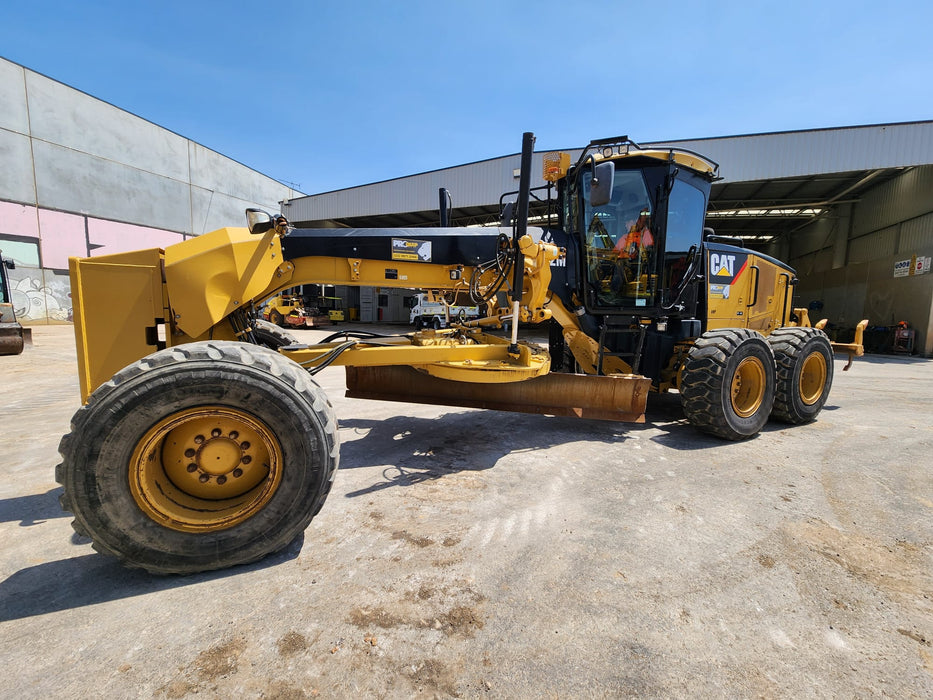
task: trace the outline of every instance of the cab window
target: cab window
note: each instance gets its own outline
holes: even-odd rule
[[[702,192],[688,183],[681,180],[676,180],[669,197],[666,236],[666,248],[668,253],[686,253],[692,245],[698,245],[700,241],[705,214],[705,198]]]
[[[664,263],[664,287],[669,289],[679,286],[688,265],[688,257],[691,246],[699,246],[705,217],[705,198],[704,193],[683,180],[676,180],[669,196],[668,206]]]
[[[653,292],[655,285],[656,250],[653,229],[653,212],[647,187],[641,170],[616,170],[611,199],[607,205],[596,207],[589,206],[590,172],[583,173],[584,239],[588,280],[598,305],[618,307],[631,306],[647,306],[653,304]]]

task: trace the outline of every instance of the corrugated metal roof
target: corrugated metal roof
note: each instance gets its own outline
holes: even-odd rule
[[[446,187],[454,199],[453,206],[459,208],[495,204],[503,192],[517,190],[518,180],[512,172],[520,167],[520,154],[369,184],[291,200],[283,212],[293,221],[318,221],[358,216],[369,216],[392,213],[425,211],[438,209],[438,188]],[[533,172],[540,172],[543,154],[536,154],[533,163]]]
[[[774,179],[797,176],[899,167],[933,163],[933,121],[917,122],[774,133],[666,142],[658,145],[674,145],[701,153],[720,163],[720,171],[726,182]]]
[[[698,152],[718,162],[723,179],[716,189],[723,195],[731,183],[770,181],[788,178],[806,178],[801,181],[784,183],[785,191],[797,190],[802,197],[829,196],[849,183],[857,183],[868,171],[933,163],[933,121],[874,125],[658,142],[642,146],[674,146]],[[503,193],[517,189],[520,154],[508,156],[295,199],[283,205],[283,212],[294,222],[311,222],[437,211],[439,187],[446,187],[451,193],[454,208],[461,211],[477,208],[492,210]],[[835,173],[855,174],[841,183],[825,183],[821,191],[819,177]],[[532,186],[544,185],[540,176],[543,151],[534,156]],[[726,201],[743,201],[747,195],[738,191],[735,196],[725,196]],[[802,183],[809,185],[805,192],[801,187]],[[777,193],[766,193],[772,200]]]

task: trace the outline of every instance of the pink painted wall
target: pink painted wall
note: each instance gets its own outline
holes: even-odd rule
[[[39,238],[39,226],[36,207],[0,201],[0,234],[6,234]]]
[[[0,202],[0,241],[4,234],[38,239],[44,269],[68,269],[68,257],[73,256],[82,257],[118,253],[145,248],[164,247],[185,240],[182,234],[159,229],[98,219],[7,202]]]
[[[78,215],[39,209],[40,245],[43,268],[68,270],[68,256],[87,256],[87,249],[85,231],[85,217]]]
[[[88,218],[88,235],[91,247],[90,255],[103,255],[129,251],[146,248],[163,247],[180,242],[184,239],[182,234],[151,228],[96,219]]]

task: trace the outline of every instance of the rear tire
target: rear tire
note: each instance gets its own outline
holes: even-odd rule
[[[273,350],[277,350],[281,347],[288,345],[296,344],[298,341],[292,334],[268,321],[256,319],[252,323],[253,335],[257,342],[257,344]]]
[[[274,325],[279,327],[283,326],[284,320],[283,315],[279,312],[273,309],[269,314],[269,321]]]
[[[772,417],[780,421],[792,424],[802,424],[814,420],[820,412],[828,397],[833,379],[833,352],[828,338],[822,330],[804,327],[788,327],[775,330],[768,339],[775,356],[776,366],[776,385],[774,406],[772,410]]]
[[[325,394],[297,364],[271,350],[248,344],[209,340],[161,350],[125,368],[96,390],[72,420],[72,432],[62,439],[59,449],[63,459],[55,474],[64,489],[60,504],[75,515],[74,530],[91,538],[96,551],[117,557],[127,566],[155,573],[191,573],[251,562],[284,548],[305,530],[327,498],[338,464],[337,421]]]
[[[775,377],[774,356],[768,343],[759,332],[746,329],[721,329],[707,332],[700,337],[690,349],[683,370],[680,388],[684,412],[690,423],[700,430],[730,440],[742,440],[756,435],[766,423],[774,403]]]

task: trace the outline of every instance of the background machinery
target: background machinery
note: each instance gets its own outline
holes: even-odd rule
[[[347,396],[643,422],[648,391],[679,390],[687,420],[701,430],[731,441],[755,436],[770,417],[793,424],[814,420],[827,398],[833,375],[833,350],[823,331],[800,324],[792,309],[793,269],[703,229],[708,194],[718,166],[701,156],[678,149],[644,150],[626,138],[593,141],[574,165],[566,153],[544,158],[549,219],[538,242],[528,233],[529,185],[534,136],[524,134],[520,187],[506,217],[509,232],[477,228],[295,230],[281,217],[248,210],[249,230],[226,228],[162,249],[70,260],[82,406],[62,442],[57,478],[64,488],[62,507],[74,513],[74,529],[91,538],[96,549],[151,572],[193,572],[249,562],[281,549],[305,529],[328,495],[339,460],[336,416],[312,375],[331,365],[346,367]],[[392,337],[347,330],[314,345],[301,345],[255,316],[263,300],[302,284],[417,288],[437,294],[465,294],[491,311],[485,317]],[[549,324],[549,348],[518,341],[519,323]],[[511,337],[486,332],[506,325]]]
[[[481,314],[480,307],[474,304],[458,304],[455,299],[452,304],[444,295],[434,293],[429,291],[416,294],[412,299],[410,310],[410,325],[414,325],[418,329],[429,327],[439,329],[448,327],[453,322],[462,322],[479,318]]]
[[[305,304],[301,295],[296,293],[281,292],[265,302],[260,313],[262,319],[277,326],[283,327],[287,327],[286,319],[293,313],[303,311]]]
[[[25,328],[17,321],[12,299],[12,292],[7,270],[15,268],[13,261],[0,256],[0,355],[14,355],[22,353],[25,345],[32,345],[31,334],[31,329]]]

